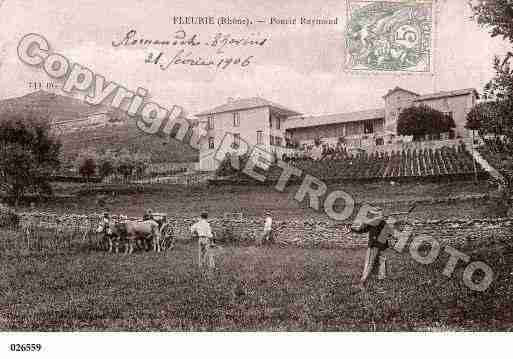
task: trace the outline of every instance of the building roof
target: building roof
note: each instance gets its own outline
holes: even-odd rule
[[[285,128],[289,129],[311,127],[326,125],[361,121],[374,119],[385,118],[385,111],[384,107],[379,109],[367,110],[354,112],[314,116],[302,116],[290,118],[285,122]]]
[[[467,89],[463,89],[451,91],[446,91],[438,92],[430,94],[422,95],[414,99],[414,101],[418,101],[448,97],[461,96],[463,95],[474,94],[478,97],[478,95],[477,91],[473,88],[469,88]]]
[[[397,86],[389,91],[382,97],[386,99],[388,96],[395,92],[400,91],[409,93],[414,95],[415,96],[419,96],[419,94],[409,90],[407,90],[403,88]]]
[[[250,98],[238,99],[231,101],[227,102],[227,103],[206,111],[203,111],[195,116],[204,116],[208,115],[241,110],[264,107],[269,107],[273,109],[277,112],[286,116],[291,116],[300,115],[300,113],[289,109],[283,106],[268,100],[258,97],[254,97]]]

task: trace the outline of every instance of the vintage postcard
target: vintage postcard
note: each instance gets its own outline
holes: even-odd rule
[[[75,342],[65,340],[67,334],[95,335],[86,341],[106,340],[106,331],[122,335],[123,348],[131,355],[129,332],[227,333],[222,339],[234,341],[234,332],[315,332],[358,333],[353,342],[370,339],[369,332],[454,332],[509,331],[513,330],[512,278],[513,184],[513,78],[511,67],[513,32],[513,4],[509,1],[412,0],[190,1],[5,0],[0,2],[0,330],[7,342],[0,350],[14,357],[23,352],[46,354]],[[50,336],[18,336],[59,331],[62,340],[50,342]],[[300,339],[299,345],[276,343],[281,349],[309,343]]]

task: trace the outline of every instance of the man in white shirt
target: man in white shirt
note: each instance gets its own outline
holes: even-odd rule
[[[199,267],[202,268],[204,263],[208,261],[208,266],[210,270],[215,268],[214,257],[212,249],[213,245],[213,236],[212,231],[210,225],[207,220],[208,216],[208,212],[201,212],[201,219],[192,226],[191,227],[191,233],[198,235],[198,245],[199,243],[198,251]]]
[[[266,211],[266,216],[264,224],[264,228],[262,238],[262,243],[269,242],[272,240],[272,220],[270,211]]]

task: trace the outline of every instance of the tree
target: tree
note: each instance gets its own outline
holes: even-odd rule
[[[467,115],[467,121],[464,127],[470,130],[479,130],[480,127],[482,122],[481,119],[485,114],[486,108],[482,105],[487,105],[484,103],[480,103],[482,104],[475,105]]]
[[[51,194],[50,178],[60,167],[59,156],[61,145],[50,133],[49,120],[47,116],[28,111],[23,114],[7,111],[0,115],[0,187],[12,196],[17,204],[26,192],[30,190],[38,194]]]
[[[147,153],[141,152],[137,152],[133,154],[134,165],[135,175],[138,177],[143,177],[145,173],[149,163],[151,162],[151,155]]]
[[[501,157],[508,156],[510,164],[513,157],[513,70],[511,66],[512,52],[508,51],[504,57],[495,56],[493,60],[493,67],[496,75],[484,86],[484,99],[489,102],[479,104],[472,109],[467,118],[467,128],[478,130],[480,134],[491,134],[501,138],[503,143]],[[472,1],[471,5],[476,22],[483,27],[489,29],[491,37],[502,37],[502,39],[513,43],[513,3],[509,0],[491,0],[486,1]],[[508,179],[507,187],[502,189],[501,198],[506,198],[506,205],[511,206],[511,196],[513,184],[513,176],[509,172],[498,166]],[[497,161],[498,164],[505,161]]]
[[[89,181],[91,177],[93,177],[96,173],[96,164],[95,160],[91,158],[87,158],[83,163],[80,168],[79,171],[80,175],[84,177]]]
[[[452,117],[446,115],[441,112],[426,105],[422,104],[420,105],[407,108],[402,111],[399,116],[397,126],[397,131],[399,135],[413,136],[413,141],[418,141],[427,134],[438,134],[448,132],[455,127],[455,123]]]
[[[116,163],[115,165],[116,171],[119,175],[123,176],[126,181],[133,173],[134,167],[134,163],[132,155],[127,149],[122,149],[116,157]]]
[[[97,161],[98,161],[98,173],[99,175],[102,179],[111,175],[115,172],[115,167],[116,157],[115,153],[111,150],[106,150],[105,152],[100,155]]]
[[[86,178],[89,181],[91,177],[92,177],[96,174],[97,166],[97,161],[98,155],[95,150],[91,149],[87,149],[80,152],[77,157],[76,162],[76,166],[78,167],[78,171],[81,176]]]
[[[512,118],[513,114],[512,101],[504,100],[495,100],[476,104],[467,115],[467,121],[465,127],[471,130],[477,130],[481,136],[488,134],[495,135],[496,137],[503,136],[507,138],[513,138],[513,123]]]

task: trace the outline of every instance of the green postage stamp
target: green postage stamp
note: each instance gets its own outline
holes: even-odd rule
[[[432,1],[371,1],[347,0],[347,23],[345,33],[345,42],[346,50],[345,69],[353,71],[431,73],[433,61],[433,40],[435,24],[433,11],[434,5]]]

